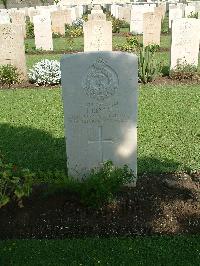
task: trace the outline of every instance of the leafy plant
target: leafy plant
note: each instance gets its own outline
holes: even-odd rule
[[[194,18],[198,19],[198,12],[191,12],[189,16],[187,17],[190,18]]]
[[[113,165],[112,161],[108,161],[103,164],[102,168],[98,169],[93,169],[87,178],[80,184],[78,193],[79,192],[81,200],[86,205],[91,207],[98,208],[107,203],[109,203],[115,199],[115,195],[117,191],[121,188],[121,186],[134,181],[134,175],[132,171],[125,165],[123,168],[119,168]]]
[[[67,39],[67,43],[69,47],[70,50],[73,50],[74,48],[74,39],[73,34],[72,36],[68,36]]]
[[[40,2],[42,3],[43,7],[44,5],[49,3],[49,0],[40,0]]]
[[[182,80],[194,80],[199,81],[200,79],[200,73],[197,68],[196,66],[185,63],[182,63],[181,65],[180,61],[175,68],[170,71],[170,78],[173,79],[181,81]]]
[[[134,52],[136,53],[142,45],[139,41],[137,36],[134,36],[130,34],[128,34],[128,36],[126,38],[126,43],[120,46],[119,45],[120,50],[130,52]]]
[[[35,83],[38,85],[53,85],[60,84],[61,80],[61,76],[60,65],[59,61],[53,60],[44,59],[34,65],[32,69],[29,70],[28,76],[31,83]]]
[[[150,52],[154,53],[158,51],[159,51],[160,47],[158,44],[150,44],[149,47]]]
[[[147,46],[140,49],[138,57],[138,70],[139,80],[144,83],[147,83],[153,81],[161,72],[161,64],[156,61],[155,55],[155,51],[151,46]]]
[[[169,33],[169,21],[167,16],[166,18],[162,19],[161,26],[161,33],[165,34]]]
[[[63,38],[64,36],[62,34],[53,32],[52,34],[52,38]]]
[[[88,14],[84,14],[82,17],[82,18],[85,22],[88,21]]]
[[[120,20],[118,19],[112,19],[112,33],[119,33],[120,31]]]
[[[22,202],[22,198],[30,195],[33,175],[30,173],[28,169],[21,169],[10,163],[8,164],[4,163],[1,158],[0,161],[0,208],[4,206],[8,203],[13,199],[17,200],[19,206],[21,207],[23,206]]]
[[[106,18],[107,20],[112,22],[112,32],[114,33],[118,33],[120,32],[120,28],[124,28],[129,27],[129,24],[126,22],[122,20],[115,18],[113,15],[112,16],[110,12],[106,12]]]
[[[81,26],[77,26],[78,24],[76,25],[71,25],[73,26],[67,25],[66,26],[65,30],[65,34],[67,37],[76,38],[82,36],[83,36],[83,27]]]
[[[26,38],[31,39],[35,38],[34,33],[34,24],[30,21],[26,21]]]
[[[20,81],[20,74],[17,68],[14,66],[10,64],[6,65],[4,65],[0,66],[0,84],[4,85],[8,85],[9,87],[13,84],[19,83]]]

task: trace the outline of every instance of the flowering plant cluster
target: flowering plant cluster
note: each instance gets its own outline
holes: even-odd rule
[[[51,60],[45,59],[35,64],[32,69],[29,70],[28,76],[31,83],[35,83],[38,85],[53,85],[60,84],[61,80],[61,77],[60,64],[58,61],[54,60]]]
[[[83,24],[84,20],[80,18],[77,19],[72,22],[72,26],[77,27],[83,27]]]

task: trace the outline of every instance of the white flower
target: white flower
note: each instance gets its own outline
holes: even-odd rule
[[[61,81],[61,80],[60,61],[52,60],[45,59],[35,64],[31,70],[30,68],[28,75],[29,79],[32,83],[36,83],[38,85],[55,85],[60,83]]]

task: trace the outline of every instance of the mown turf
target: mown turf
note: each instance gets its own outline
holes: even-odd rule
[[[149,85],[143,87],[140,91],[140,102],[138,120],[139,118],[138,139],[138,159],[139,172],[165,172],[181,170],[191,170],[200,169],[200,125],[199,121],[200,113],[200,86],[191,85],[187,86],[180,85],[178,86],[153,86]]]
[[[62,54],[31,54],[27,55],[26,56],[26,63],[29,70],[35,63],[36,63],[44,59],[55,60],[56,60],[60,61]],[[158,63],[161,63],[162,67],[166,67],[169,68],[170,57],[170,53],[168,52],[157,52],[155,56]]]
[[[84,42],[83,37],[73,38],[73,42],[71,42],[69,38],[55,38],[53,39],[53,43],[54,51],[58,52],[59,54],[59,51],[69,51],[73,50],[74,51],[78,50],[79,51],[83,51],[84,47]],[[126,37],[122,36],[113,36],[113,49],[115,49],[119,46],[117,45],[123,45],[126,41]],[[26,48],[27,52],[33,52],[34,50],[35,45],[34,43],[34,39],[27,39],[25,40]]]
[[[129,238],[122,239],[118,238],[104,239],[83,239],[49,240],[32,240],[8,241],[0,242],[0,265],[13,265],[17,266],[34,265],[66,265],[81,265],[85,266],[94,265],[144,265],[148,266],[165,265],[173,265],[180,266],[184,265],[189,266],[199,265],[200,259],[200,237],[188,237],[180,236],[178,237],[137,237],[133,239]]]
[[[58,38],[53,38],[53,42],[54,50],[55,51],[59,52],[64,50],[69,51],[73,49],[74,50],[83,50],[84,46],[83,37],[78,37],[73,39],[73,42],[71,42],[69,38],[65,37],[66,38],[60,38],[62,37]],[[126,36],[114,35],[113,36],[113,49],[116,49],[118,45],[123,45],[126,41]],[[169,34],[167,35],[161,35],[161,42],[160,46],[161,48],[165,48],[170,47],[170,44],[171,38]],[[33,51],[35,46],[34,39],[26,39],[25,42],[26,47],[27,51]],[[142,35],[141,35],[139,36],[138,37],[139,41],[142,42]],[[127,29],[122,29],[121,32],[127,32]]]
[[[62,55],[60,54],[35,54],[33,55],[26,55],[26,60],[27,68],[29,69],[36,63],[44,59],[55,60],[61,61],[60,60],[60,59]]]
[[[138,135],[138,172],[156,173],[183,170],[193,170],[200,169],[200,128],[199,124],[200,110],[200,85],[183,86],[159,86],[148,85],[140,87],[139,94]],[[44,171],[53,170],[65,171],[66,165],[63,114],[61,96],[61,92],[59,88],[49,89],[40,88],[36,89],[30,89],[4,90],[0,91],[0,104],[1,108],[0,119],[0,152],[4,154],[8,161],[12,162],[35,171],[41,170]]]

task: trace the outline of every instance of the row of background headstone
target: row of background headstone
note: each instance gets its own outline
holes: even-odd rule
[[[199,32],[199,20],[193,19],[183,19],[180,23],[182,23],[183,27],[178,23],[174,23],[172,34],[171,66],[175,67],[178,57],[183,58],[186,53],[188,55],[184,59],[189,63],[197,65],[198,61],[198,51],[199,39],[195,37],[198,36],[197,31]],[[102,50],[111,51],[112,49],[112,27],[111,22],[106,21],[105,17],[102,10],[94,9],[88,22],[84,24],[84,51],[104,51]],[[1,39],[2,37],[1,48],[2,53],[1,60],[1,64],[7,64],[9,60],[20,69],[24,76],[26,75],[25,66],[24,46],[23,41],[17,41],[21,37],[25,37],[20,32],[20,27],[16,24],[12,25],[3,25],[1,28]],[[155,40],[160,41],[160,34],[162,11],[161,13],[155,10],[158,7],[154,7],[154,12],[150,12],[144,13],[145,22],[143,40],[145,45],[155,43]],[[46,7],[42,7],[42,15],[35,15],[33,20],[36,24],[35,31],[36,36],[41,37],[39,46],[43,40],[46,49],[53,50],[51,24],[50,13],[48,12]],[[10,10],[11,16],[15,13],[22,13],[14,10]],[[15,60],[14,54],[20,54],[20,60],[18,60],[19,56]],[[14,31],[18,32],[18,37],[13,33]],[[53,11],[53,13],[60,12],[62,13],[62,11]],[[36,37],[36,47],[37,45],[38,38]],[[24,33],[24,29],[22,27],[21,32]],[[61,18],[58,13],[58,19]],[[180,52],[176,52],[179,48]],[[41,25],[43,21],[43,28]],[[191,38],[187,38],[188,35]],[[24,63],[20,63],[22,60]]]

